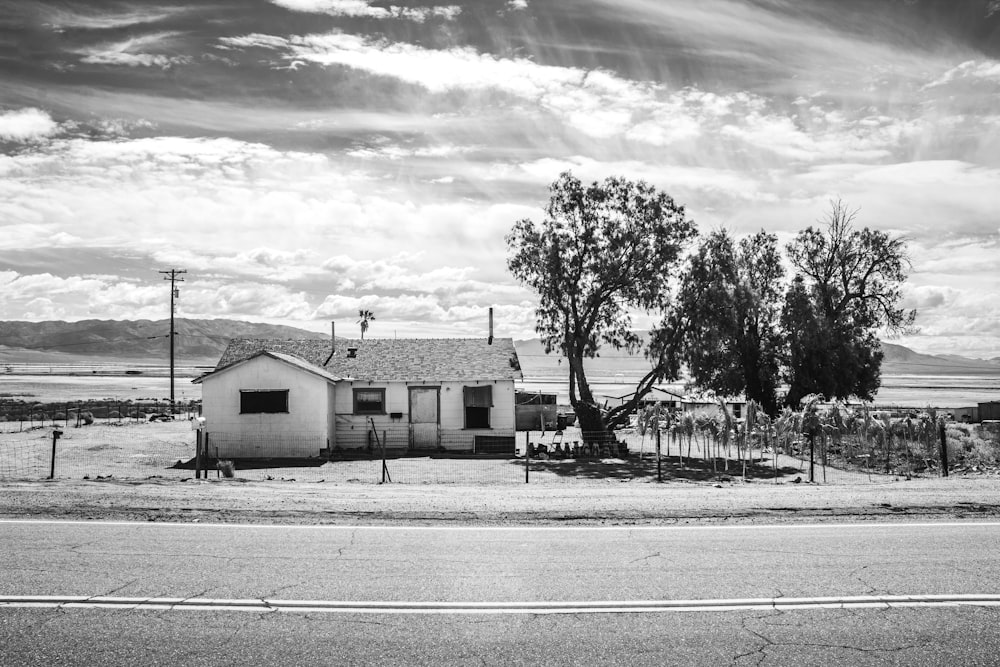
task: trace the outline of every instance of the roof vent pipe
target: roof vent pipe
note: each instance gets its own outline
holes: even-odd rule
[[[335,322],[336,321],[331,321],[331,350],[329,355],[325,361],[323,365],[326,366],[330,361],[336,352]]]
[[[493,341],[494,322],[493,315],[493,307],[489,307],[489,328],[488,345],[492,345]]]

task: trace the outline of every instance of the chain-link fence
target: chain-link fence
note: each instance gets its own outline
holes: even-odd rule
[[[201,442],[188,421],[140,421],[110,418],[66,426],[64,422],[0,433],[0,478],[34,479],[57,478],[188,479],[203,475],[215,478],[230,474],[240,479],[343,483],[550,484],[605,480],[648,482],[694,481],[709,482],[744,480],[760,482],[874,483],[918,476],[943,475],[940,439],[907,438],[904,432],[883,440],[856,435],[791,437],[729,439],[668,429],[640,433],[638,429],[622,430],[600,437],[570,427],[561,431],[478,434],[440,434],[428,449],[413,446],[413,433],[403,425],[397,432],[360,430],[353,447],[328,447],[313,434],[284,434],[292,448],[286,451],[273,436],[244,436],[241,446],[258,451],[256,456],[233,456],[240,453],[217,448],[225,434],[209,434]],[[950,470],[997,470],[1000,434],[988,425],[949,423],[944,436]]]

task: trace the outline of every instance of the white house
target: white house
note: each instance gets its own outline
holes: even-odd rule
[[[513,451],[515,420],[514,382],[522,377],[512,339],[412,339],[336,340],[336,345],[320,340],[232,339],[213,371],[195,380],[202,384],[203,408],[209,455],[219,458],[286,458],[317,457],[347,450],[386,448],[396,450]]]

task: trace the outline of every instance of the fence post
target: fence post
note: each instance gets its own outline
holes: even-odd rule
[[[200,467],[201,465],[201,457],[202,435],[202,429],[196,429],[196,454],[195,459],[196,479],[200,479],[201,475]]]
[[[525,434],[526,437],[525,442],[525,483],[528,484],[529,483],[530,455],[530,431],[526,431]]]
[[[207,480],[208,461],[209,445],[210,437],[208,432],[203,434],[202,442],[204,453],[204,457],[202,461],[204,466],[203,477]]]
[[[50,472],[49,479],[54,479],[54,475],[56,455],[56,445],[57,441],[62,434],[62,431],[54,428],[52,436],[52,450],[50,468]]]
[[[948,477],[949,473],[949,469],[946,436],[946,429],[944,421],[942,419],[939,423],[940,450],[942,477]]]
[[[657,426],[656,435],[656,447],[657,469],[657,481],[662,483],[661,456],[661,434],[659,429]]]
[[[813,432],[809,432],[810,454],[809,481],[811,483],[815,481],[814,471],[815,463],[815,435]]]

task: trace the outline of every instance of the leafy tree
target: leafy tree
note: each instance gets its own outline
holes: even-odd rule
[[[660,331],[644,346],[652,364],[651,371],[642,379],[632,400],[604,415],[596,403],[585,370],[584,359],[596,357],[601,344],[634,352],[643,348],[645,340],[632,329],[631,310],[661,313],[668,306],[671,270],[696,230],[675,200],[646,183],[614,176],[587,186],[566,171],[552,184],[544,218],[539,225],[529,219],[518,220],[506,238],[509,251],[508,267],[512,275],[539,294],[536,329],[547,352],[559,351],[568,360],[570,400],[582,429],[591,439],[602,437],[608,428],[624,421],[654,383],[677,375],[676,363],[670,363],[671,333]]]
[[[361,334],[362,341],[369,327],[369,323],[375,320],[375,315],[369,310],[363,309],[359,311],[359,318],[358,323],[360,324]]]
[[[671,317],[672,327],[682,332],[681,358],[695,383],[720,395],[745,394],[748,399],[756,400],[770,416],[777,413],[776,391],[779,377],[778,359],[781,344],[778,320],[781,303],[783,270],[775,236],[762,231],[737,243],[724,229],[706,236],[688,262]]]
[[[904,239],[866,228],[858,230],[854,226],[857,210],[849,210],[840,200],[833,201],[824,228],[806,228],[787,247],[789,259],[796,271],[796,277],[787,294],[781,321],[788,340],[787,362],[788,404],[795,406],[806,395],[815,393],[827,398],[847,399],[853,395],[870,401],[880,385],[880,371],[883,355],[877,332],[884,331],[893,334],[912,330],[916,312],[900,309],[901,289],[910,268]]]

